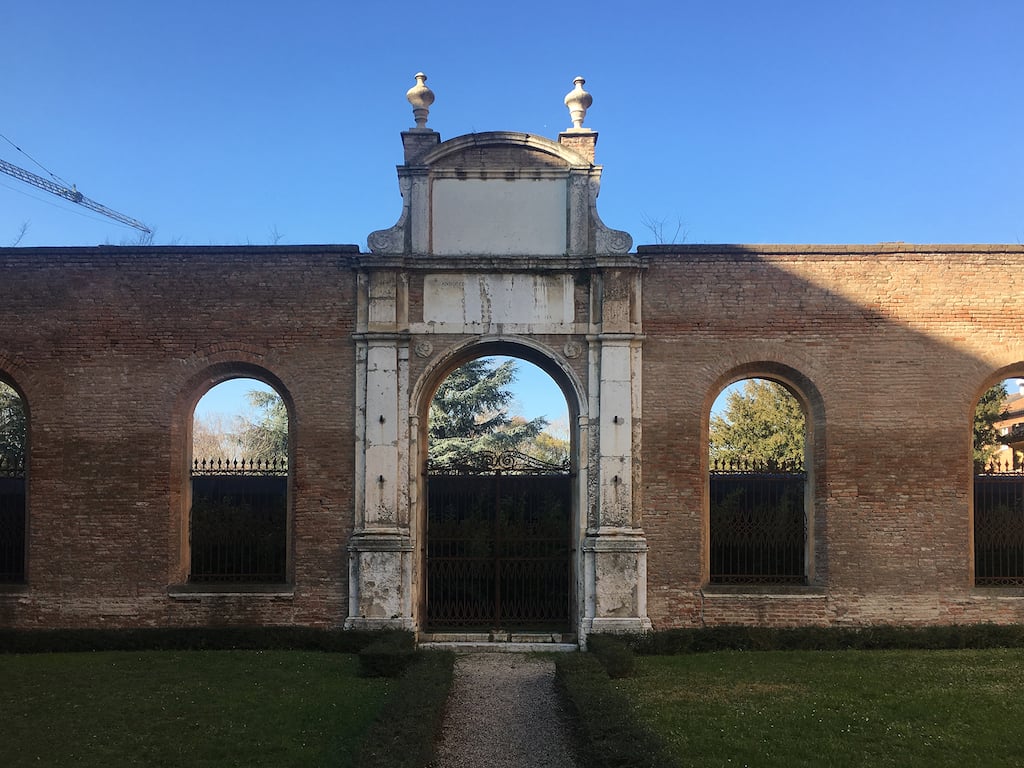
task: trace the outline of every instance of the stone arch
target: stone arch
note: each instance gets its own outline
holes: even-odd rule
[[[464,340],[437,356],[418,378],[410,392],[410,474],[412,537],[416,555],[414,569],[418,586],[413,608],[417,623],[422,629],[425,616],[425,552],[427,529],[426,459],[428,450],[427,415],[434,394],[445,378],[465,363],[487,356],[506,356],[520,359],[533,364],[545,372],[560,389],[568,407],[570,431],[570,456],[572,495],[570,527],[572,562],[572,612],[569,630],[574,631],[578,612],[584,598],[582,547],[586,526],[587,479],[589,467],[585,446],[589,443],[584,426],[587,422],[585,389],[578,375],[567,362],[566,357],[537,340],[525,337],[487,336]]]
[[[411,401],[414,405],[414,411],[418,417],[425,414],[434,393],[442,381],[453,371],[466,362],[481,357],[493,355],[505,355],[526,360],[544,370],[561,389],[568,405],[571,421],[578,420],[585,410],[587,400],[584,386],[576,373],[566,361],[566,355],[558,353],[546,345],[534,339],[526,337],[488,336],[466,340],[453,346],[430,362],[411,390]]]
[[[764,360],[746,362],[721,374],[706,394],[702,414],[702,445],[701,458],[703,475],[705,479],[703,509],[702,582],[710,584],[710,567],[711,530],[710,509],[711,500],[710,485],[711,468],[709,454],[711,409],[715,401],[728,386],[748,379],[764,379],[780,385],[799,403],[805,419],[804,454],[804,467],[806,474],[804,485],[805,540],[804,545],[804,585],[823,584],[828,576],[828,552],[825,546],[827,525],[825,514],[826,477],[825,450],[825,401],[816,385],[804,374],[789,365],[775,361]]]
[[[294,496],[296,411],[291,393],[283,381],[272,371],[264,366],[260,357],[237,351],[217,354],[199,363],[195,371],[182,385],[174,408],[172,436],[171,492],[170,496],[172,528],[172,570],[168,578],[173,585],[188,584],[191,569],[189,531],[192,502],[192,445],[194,413],[199,401],[213,388],[229,380],[243,378],[257,380],[271,387],[281,398],[287,411],[289,432],[286,489],[287,496],[285,521],[286,581],[291,582],[294,568],[292,555],[293,505]],[[231,591],[232,586],[218,587],[216,591]]]

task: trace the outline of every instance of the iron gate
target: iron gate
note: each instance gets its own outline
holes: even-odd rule
[[[471,463],[428,467],[428,496],[426,562],[426,609],[428,629],[504,629],[565,631],[569,629],[571,601],[571,478],[566,465],[552,466],[520,454],[506,453],[499,454],[475,454]]]

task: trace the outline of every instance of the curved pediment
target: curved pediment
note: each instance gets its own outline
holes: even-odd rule
[[[572,168],[589,168],[592,164],[576,152],[552,140],[530,134],[514,132],[489,132],[470,134],[454,138],[442,143],[423,157],[421,162],[435,171],[444,170],[459,171],[486,175],[490,170],[504,172],[539,170],[568,172]]]

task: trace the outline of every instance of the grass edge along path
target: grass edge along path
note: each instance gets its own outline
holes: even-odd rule
[[[581,765],[591,768],[679,768],[677,763],[666,752],[661,738],[637,719],[629,699],[616,689],[601,663],[593,654],[587,653],[558,654],[555,659],[557,689],[563,700],[570,723],[573,727]]]
[[[383,708],[362,739],[355,762],[356,768],[426,768],[433,762],[446,704],[453,678],[455,654],[445,651],[417,651],[415,660],[397,680]]]

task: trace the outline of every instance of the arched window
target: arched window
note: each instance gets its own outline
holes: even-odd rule
[[[273,388],[256,379],[236,378],[212,387],[197,404],[193,415],[191,477],[191,505],[189,517],[189,581],[195,583],[280,583],[287,582],[289,458],[288,410],[282,398]]]
[[[713,584],[801,584],[807,580],[808,529],[806,456],[807,452],[807,430],[804,409],[790,390],[779,382],[758,378],[749,378],[731,384],[722,391],[712,407],[709,431],[709,581]]]
[[[20,395],[12,386],[0,380],[0,583],[15,584],[25,582],[26,518],[27,415]]]
[[[1003,380],[986,390],[975,406],[973,429],[974,500],[974,576],[976,586],[1024,586],[1024,451],[1024,379],[1013,378]]]

